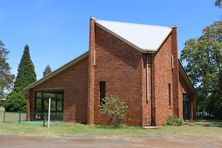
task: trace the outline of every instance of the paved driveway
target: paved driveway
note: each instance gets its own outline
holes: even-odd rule
[[[222,139],[203,138],[193,137],[186,137],[182,136],[176,137],[142,137],[122,139],[114,138],[111,139],[109,138],[83,137],[71,137],[51,138],[31,137],[27,137],[8,135],[0,135],[0,147],[3,148],[75,148],[73,147],[78,148],[102,148],[106,147],[106,148],[110,147],[115,148],[131,148],[135,147],[142,148],[148,147],[153,148],[205,148],[222,148]]]

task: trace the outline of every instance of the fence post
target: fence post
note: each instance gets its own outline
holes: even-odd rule
[[[19,125],[21,122],[21,111],[19,111]]]
[[[3,123],[5,123],[5,112],[4,110],[3,117]]]

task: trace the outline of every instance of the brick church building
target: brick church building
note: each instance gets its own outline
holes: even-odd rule
[[[178,58],[177,35],[177,28],[174,26],[159,26],[140,24],[99,20],[92,18],[90,20],[89,45],[89,51],[74,59],[45,77],[37,81],[25,88],[28,92],[27,105],[28,112],[31,112],[29,119],[33,120],[41,118],[38,114],[48,111],[48,99],[51,98],[51,112],[63,113],[61,119],[65,121],[70,121],[91,124],[107,124],[110,120],[99,112],[100,105],[103,97],[111,95],[117,96],[128,105],[127,117],[124,123],[131,125],[149,126],[152,125],[162,125],[169,116],[175,115],[186,120],[195,120],[196,116],[196,93],[194,88],[191,83]]]

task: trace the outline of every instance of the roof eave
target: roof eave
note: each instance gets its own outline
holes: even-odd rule
[[[188,75],[185,70],[180,60],[178,58],[179,66],[181,70],[184,74],[189,83],[188,86],[189,84],[195,94],[197,94],[197,92],[192,83],[189,76]]]

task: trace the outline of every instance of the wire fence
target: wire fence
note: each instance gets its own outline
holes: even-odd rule
[[[0,123],[16,123],[20,124],[23,123],[38,123],[44,125],[42,126],[46,126],[48,121],[48,113],[37,113],[19,112],[12,112],[0,111]],[[50,122],[53,124],[57,124],[63,122],[64,118],[64,117],[68,117],[71,115],[58,112],[60,113],[51,113],[50,116]]]

